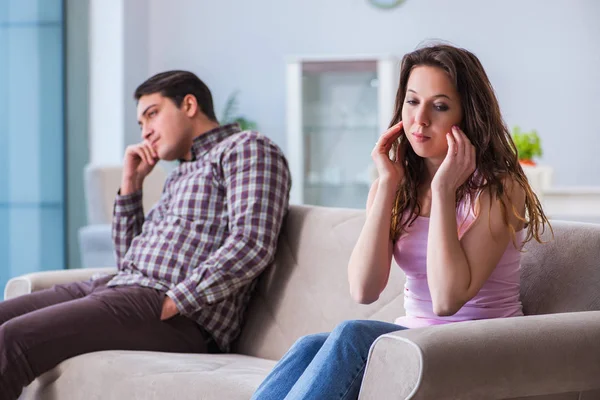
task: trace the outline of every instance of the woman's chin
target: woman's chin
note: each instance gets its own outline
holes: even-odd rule
[[[413,149],[418,156],[424,159],[437,160],[442,160],[446,157],[446,153],[441,153],[438,151],[432,151],[429,149],[417,148],[413,148]]]
[[[422,158],[430,158],[435,156],[437,154],[429,149],[423,148],[419,146],[416,147],[413,147],[413,149],[418,156]]]

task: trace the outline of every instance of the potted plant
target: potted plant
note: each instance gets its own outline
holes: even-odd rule
[[[252,121],[241,115],[238,115],[238,98],[239,91],[235,91],[231,93],[226,102],[224,109],[223,114],[220,120],[221,124],[239,123],[241,131],[252,130],[257,130],[257,124],[253,121]]]
[[[542,156],[541,140],[536,130],[528,132],[521,131],[520,126],[514,126],[512,133],[513,140],[516,146],[519,161],[522,165],[535,166],[536,162],[532,158]]]
[[[542,156],[541,140],[536,130],[532,130],[529,132],[522,132],[519,126],[514,126],[512,133],[513,140],[516,146],[519,161],[528,180],[532,188],[541,201],[545,191],[551,187],[553,175],[553,168],[549,166],[539,165],[532,158]]]

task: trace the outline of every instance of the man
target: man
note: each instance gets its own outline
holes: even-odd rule
[[[0,303],[0,399],[16,399],[24,386],[65,359],[88,352],[117,349],[194,353],[228,351],[230,344],[240,332],[244,311],[257,278],[273,259],[279,232],[287,209],[291,182],[287,163],[279,148],[259,133],[249,131],[241,132],[237,125],[219,126],[214,113],[211,93],[205,84],[192,73],[183,71],[170,71],[153,76],[136,89],[137,113],[143,141],[126,149],[121,187],[114,206],[113,233],[119,272],[112,276],[55,287]],[[144,179],[160,160],[180,160],[180,165],[168,176],[161,199],[145,218],[142,207],[142,186]]]

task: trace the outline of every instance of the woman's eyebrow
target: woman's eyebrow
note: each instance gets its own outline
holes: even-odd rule
[[[451,100],[452,99],[448,96],[444,94],[438,94],[431,97],[436,98],[442,97],[447,98],[449,100]],[[415,94],[419,94],[414,90],[412,89],[408,89],[408,92],[411,92]]]

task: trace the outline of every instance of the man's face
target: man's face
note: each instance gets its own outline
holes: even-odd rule
[[[178,108],[172,100],[158,93],[141,96],[138,102],[137,109],[138,122],[140,126],[142,139],[149,145],[154,148],[160,159],[170,161],[185,158],[191,149],[192,143],[192,124],[190,119],[182,109]]]

